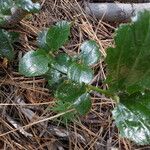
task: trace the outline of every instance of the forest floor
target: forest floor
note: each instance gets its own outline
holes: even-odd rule
[[[63,124],[58,116],[50,109],[53,107],[54,101],[51,91],[52,90],[47,88],[47,83],[44,79],[39,77],[33,78],[26,78],[18,73],[18,60],[27,50],[36,49],[37,45],[36,42],[36,38],[39,32],[44,28],[52,25],[61,20],[74,21],[74,24],[71,31],[72,33],[68,43],[62,51],[70,54],[78,53],[80,45],[84,40],[91,39],[96,40],[104,57],[106,54],[106,49],[113,44],[113,35],[116,25],[111,25],[95,18],[86,15],[83,8],[82,2],[75,0],[42,0],[42,9],[40,13],[29,17],[22,21],[18,29],[14,30],[22,34],[19,42],[14,45],[17,52],[15,61],[6,65],[3,60],[1,60],[0,69],[0,103],[1,101],[0,108],[0,149],[5,150],[80,150],[142,150],[150,149],[150,147],[139,147],[126,139],[120,137],[114,121],[111,112],[115,105],[114,101],[102,95],[95,93],[92,98],[92,110],[85,116],[80,118],[72,123],[67,124]],[[94,66],[92,67],[95,72],[95,76],[92,84],[100,87],[106,90],[107,86],[102,84],[102,82],[106,77],[106,65],[102,60]]]

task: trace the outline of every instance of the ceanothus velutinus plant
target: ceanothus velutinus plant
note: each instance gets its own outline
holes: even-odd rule
[[[66,54],[59,52],[59,49],[67,42],[70,35],[70,30],[71,24],[65,21],[59,22],[54,26],[41,32],[38,38],[39,49],[35,51],[30,51],[20,60],[19,69],[20,73],[29,77],[42,75],[47,79],[50,86],[55,90],[54,95],[57,100],[54,110],[58,112],[62,112],[70,109],[74,109],[74,111],[63,116],[66,119],[71,119],[77,116],[86,114],[91,108],[91,104],[90,92],[95,91],[117,100],[117,105],[113,112],[113,116],[122,136],[130,139],[140,145],[150,144],[150,29],[150,12],[147,11],[137,14],[137,19],[128,24],[121,25],[116,31],[114,41],[115,39],[115,47],[108,48],[107,53],[106,61],[108,68],[108,75],[105,83],[109,84],[109,90],[104,90],[89,84],[93,78],[93,72],[90,66],[96,63],[100,60],[101,56],[98,45],[92,40],[86,41],[80,46],[81,51],[78,55],[71,57]]]
[[[101,56],[99,47],[94,40],[85,41],[81,46],[81,53],[73,57],[59,51],[60,48],[67,42],[70,35],[71,23],[64,21],[59,22],[54,26],[41,32],[38,37],[38,42],[39,48],[35,51],[29,51],[22,57],[19,63],[19,72],[27,77],[42,76],[46,78],[50,87],[54,90],[54,95],[56,99],[56,104],[53,110],[57,112],[63,112],[71,109],[75,110],[63,116],[64,120],[71,119],[85,114],[90,111],[92,103],[90,96],[91,91],[95,91],[117,100],[117,105],[113,112],[113,117],[122,136],[130,139],[140,145],[150,144],[150,41],[150,12],[147,11],[137,14],[137,19],[128,24],[121,25],[116,31],[115,36],[115,47],[109,48],[108,47],[106,60],[108,76],[104,84],[109,84],[109,90],[104,90],[89,84],[93,78],[93,71],[90,66],[95,64],[100,60]],[[34,12],[39,9],[39,4],[35,3],[31,0],[2,0],[0,3],[0,26],[3,26],[7,21],[8,25],[12,14],[11,6],[14,6],[22,10],[25,10],[25,14],[29,11]],[[12,44],[16,38],[16,34],[7,32],[6,30],[0,29],[0,56],[12,60],[14,56],[14,52]]]
[[[49,86],[56,91],[54,95],[57,100],[54,110],[60,112],[65,111],[69,109],[75,109],[75,111],[65,115],[62,117],[66,120],[74,118],[77,114],[84,115],[90,110],[91,106],[91,101],[89,92],[92,91],[89,84],[93,78],[93,72],[90,66],[98,62],[100,58],[100,53],[99,48],[95,41],[92,40],[86,41],[81,45],[81,53],[73,57],[73,58],[66,54],[59,51],[60,48],[67,42],[70,35],[70,30],[72,23],[65,21],[60,21],[55,25],[45,30],[40,33],[37,40],[39,45],[39,49],[35,51],[30,51],[24,55],[24,57],[20,60],[19,67],[19,72],[29,77],[36,76],[41,76],[45,77],[48,81]]]

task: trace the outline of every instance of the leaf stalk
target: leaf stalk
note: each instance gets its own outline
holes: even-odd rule
[[[87,85],[87,87],[88,91],[92,91],[90,90],[98,92],[99,94],[103,94],[109,97],[110,97],[118,103],[119,101],[119,96],[116,94],[109,92],[111,91],[101,89],[95,86],[91,85]]]

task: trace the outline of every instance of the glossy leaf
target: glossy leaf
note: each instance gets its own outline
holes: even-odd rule
[[[82,59],[83,63],[85,63],[87,65],[92,65],[97,63],[100,58],[100,54],[99,47],[95,41],[91,40],[87,41],[85,41],[81,46],[81,52],[79,57]]]
[[[150,12],[146,11],[142,13],[139,13],[136,17],[135,21],[126,25],[122,25],[117,29],[115,39],[115,48],[109,48],[107,51],[107,56],[106,61],[108,65],[108,76],[107,83],[109,83],[110,87],[111,90],[119,92],[120,91],[128,91],[129,93],[133,93],[138,91],[142,91],[147,88],[150,89]]]
[[[81,84],[83,85],[74,82],[68,81],[66,81],[60,85],[56,91],[55,96],[56,98],[60,100],[69,102],[73,102],[78,98],[84,93],[86,92],[86,88],[84,84]]]
[[[90,110],[92,106],[92,101],[91,103],[90,95],[87,93],[86,93],[82,95],[74,102],[74,106],[77,111],[80,115],[86,115]]]
[[[68,70],[68,78],[72,80],[80,83],[84,82],[85,83],[90,83],[93,78],[93,72],[90,67],[86,66],[87,65],[74,63],[71,65],[70,66]]]
[[[55,84],[59,83],[59,81],[61,77],[61,73],[58,71],[52,68],[51,68],[47,71],[49,72],[45,72],[47,73],[43,76],[48,80],[49,85],[51,86]]]
[[[14,4],[13,0],[0,0],[0,14],[3,15],[10,15],[11,13],[11,8],[12,8]]]
[[[44,76],[48,82],[48,86],[50,87],[52,91],[55,91],[59,86],[59,85],[63,83],[63,82],[66,78],[66,76],[61,74],[62,73],[52,68],[51,67],[47,73],[46,71],[46,74]]]
[[[120,102],[122,103],[118,104],[118,105],[113,112],[113,116],[122,136],[128,138],[136,143],[140,145],[145,145],[150,144],[150,92],[148,91],[144,93],[143,94],[137,93],[130,96],[126,95],[124,95],[120,97],[121,101]]]
[[[10,35],[8,32],[2,29],[0,31],[0,55],[1,57],[5,57],[10,60],[12,60],[14,57],[14,50],[12,44],[11,39],[9,39]]]
[[[55,62],[52,66],[52,67],[61,72],[66,74],[71,63],[72,62],[71,59],[67,54],[63,53],[58,55],[57,55],[55,59]]]
[[[46,40],[48,29],[47,27],[46,29],[45,29],[38,34],[37,41],[39,47],[43,49],[47,52],[51,51],[50,50],[50,49],[47,44]]]
[[[21,8],[26,11],[31,13],[35,13],[39,11],[40,9],[40,4],[37,2],[33,3],[35,2],[32,2],[32,0],[16,0],[15,3],[19,8]]]
[[[67,42],[70,35],[70,28],[71,26],[69,22],[63,21],[58,22],[55,26],[50,27],[47,33],[46,41],[48,46],[49,46],[50,50],[55,51],[56,51],[61,47]]]
[[[36,50],[38,51],[30,51],[23,56],[23,58],[21,58],[19,65],[19,72],[24,75],[29,77],[38,76],[45,74],[49,69],[48,65],[51,60],[51,58],[47,56],[45,52],[41,50]]]

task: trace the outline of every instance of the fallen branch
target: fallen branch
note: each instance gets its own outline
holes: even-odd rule
[[[116,1],[116,2],[125,3],[145,3],[150,2],[150,0],[116,0]],[[101,3],[104,2],[102,3],[106,2],[111,3],[115,1],[115,0],[96,0],[92,0],[92,2],[99,2]],[[87,1],[88,0],[86,0],[86,1]]]
[[[150,3],[135,3],[131,4],[119,3],[87,3],[86,1],[85,5],[85,9],[86,13],[90,15],[94,15],[96,18],[105,20],[106,21],[115,22],[130,21],[131,19],[131,17],[135,16],[136,13],[145,10],[150,10]]]

